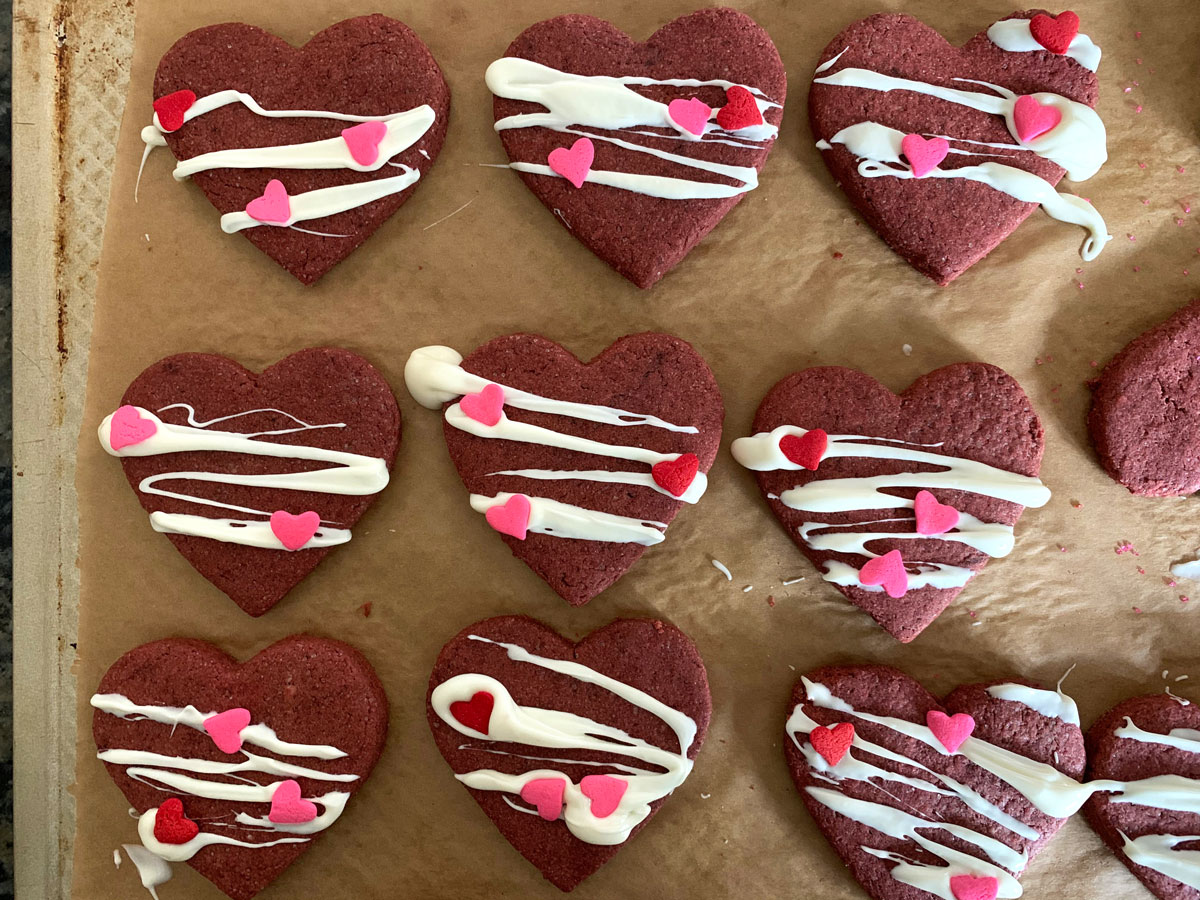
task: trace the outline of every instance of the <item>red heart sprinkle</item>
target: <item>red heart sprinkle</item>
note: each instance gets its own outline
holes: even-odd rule
[[[1080,22],[1078,15],[1070,11],[1064,11],[1056,17],[1041,13],[1034,16],[1030,23],[1031,34],[1042,46],[1056,54],[1062,55],[1066,53],[1072,41],[1079,32]]]
[[[716,122],[724,131],[734,131],[763,124],[764,119],[752,93],[746,88],[736,84],[726,90],[726,105],[717,111]]]
[[[814,749],[832,766],[836,766],[850,749],[855,736],[855,730],[853,724],[844,722],[831,726],[815,728],[808,737]]]
[[[679,497],[685,493],[693,482],[698,471],[698,457],[692,453],[684,453],[676,459],[665,461],[655,464],[652,468],[652,476],[655,483],[674,496]]]
[[[782,438],[779,445],[781,452],[792,462],[804,469],[816,471],[828,446],[828,434],[822,429],[812,429],[799,436],[792,434],[787,435]]]
[[[158,117],[160,128],[166,132],[172,132],[178,130],[184,123],[184,115],[194,104],[197,98],[194,92],[186,88],[163,96],[153,101],[153,108]]]
[[[908,576],[904,567],[902,555],[899,550],[893,550],[882,556],[873,558],[864,565],[859,574],[860,581],[865,586],[882,586],[889,597],[897,599],[906,595],[908,588]]]
[[[478,691],[473,695],[469,701],[457,701],[450,704],[450,712],[460,723],[482,734],[487,735],[494,704],[494,697],[490,692]]]
[[[200,832],[197,823],[185,816],[182,800],[176,796],[167,799],[158,807],[155,817],[153,832],[155,839],[162,843],[175,845],[184,844],[193,839]]]

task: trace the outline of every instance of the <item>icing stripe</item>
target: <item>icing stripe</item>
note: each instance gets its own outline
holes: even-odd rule
[[[289,227],[298,222],[322,218],[354,209],[391,195],[399,193],[416,183],[420,176],[419,170],[402,165],[405,174],[319,189],[289,196],[290,214],[285,222],[269,222],[257,220],[244,211],[227,213],[221,216],[220,225],[224,232],[233,233],[258,226]],[[338,237],[342,235],[320,235]]]
[[[620,845],[651,812],[650,804],[668,795],[684,781],[694,765],[687,755],[698,730],[693,719],[640,690],[576,662],[539,657],[519,646],[470,634],[470,638],[502,649],[510,659],[540,667],[599,687],[661,719],[676,735],[679,751],[669,751],[632,736],[618,728],[560,710],[517,705],[502,682],[485,675],[462,674],[451,677],[433,689],[430,702],[437,715],[451,728],[474,739],[558,749],[588,750],[632,758],[641,766],[585,760],[526,758],[569,765],[595,765],[617,769],[627,786],[612,812],[603,816],[592,815],[592,800],[563,772],[551,769],[535,769],[516,776],[485,768],[455,775],[458,780],[474,790],[502,791],[520,796],[523,787],[538,779],[559,778],[564,781],[562,820],[577,839],[596,845]],[[472,730],[453,717],[451,704],[472,698],[480,690],[492,694],[494,702],[486,736]],[[504,755],[514,755],[473,744],[464,746]],[[508,800],[510,806],[527,811]]]
[[[530,515],[527,527],[529,531],[560,538],[622,543],[636,543],[648,546],[660,543],[664,540],[665,523],[641,520],[590,509],[545,498],[526,495],[530,503]],[[504,505],[515,494],[501,492],[492,497],[476,494],[470,496],[471,507],[477,512],[485,513],[491,508]]]
[[[692,504],[696,503],[707,489],[707,477],[703,472],[697,472],[692,483],[684,493],[677,497],[667,490],[658,485],[650,474],[620,471],[596,470],[563,470],[520,469],[489,473],[494,476],[510,476],[530,478],[536,480],[581,480],[608,483],[626,484],[649,488],[673,499]]]
[[[986,692],[994,698],[1019,703],[1049,718],[1056,718],[1068,724],[1080,726],[1078,709],[1073,699],[1061,691],[1061,681],[1058,688],[1055,692],[1017,684],[1002,684],[989,687]]]
[[[546,111],[511,115],[494,123],[497,132],[515,128],[541,127],[559,132],[604,141],[631,152],[645,153],[683,167],[698,170],[738,182],[734,184],[607,170],[590,170],[584,182],[604,185],[660,198],[677,200],[732,197],[753,190],[758,184],[757,169],[752,166],[731,166],[634,143],[590,130],[625,131],[659,140],[683,140],[701,144],[714,142],[754,150],[767,148],[779,133],[777,127],[766,122],[734,132],[725,131],[715,121],[715,109],[699,136],[680,132],[669,115],[667,105],[631,90],[631,86],[716,87],[744,87],[752,94],[761,113],[780,106],[756,89],[722,80],[667,79],[662,80],[640,77],[587,76],[564,72],[529,60],[507,57],[491,63],[484,78],[493,95],[540,104]],[[526,173],[561,177],[545,164],[520,161],[510,163],[511,168]],[[666,129],[665,133],[637,131],[645,126]]]
[[[139,419],[154,423],[154,432],[139,441],[114,450],[112,444],[112,420],[115,413],[105,417],[97,431],[103,448],[112,456],[137,457],[193,451],[220,452],[329,463],[333,467],[304,472],[244,475],[235,473],[172,471],[145,477],[138,485],[138,491],[181,501],[269,518],[273,511],[240,506],[158,487],[158,482],[186,481],[356,496],[375,494],[387,485],[389,478],[386,460],[342,451],[253,439],[262,436],[276,436],[321,429],[346,427],[342,423],[311,425],[278,410],[252,410],[193,425],[170,424],[143,408],[135,407]],[[156,532],[186,535],[270,549],[285,549],[266,521],[203,517],[195,515],[154,512],[149,518]],[[297,427],[250,433],[211,430],[204,426],[261,413],[280,413],[297,422]],[[350,540],[349,529],[322,527],[305,547],[330,547]],[[173,404],[160,410],[187,407],[189,422],[195,422],[194,411],[185,404]]]
[[[1007,19],[995,23],[987,31],[988,38],[1001,49],[1012,52],[1051,52],[1033,37],[1029,19]],[[1093,72],[1097,70],[1101,59],[1101,50],[1086,34],[1078,33],[1072,40],[1064,55],[1074,60],[1085,68]]]

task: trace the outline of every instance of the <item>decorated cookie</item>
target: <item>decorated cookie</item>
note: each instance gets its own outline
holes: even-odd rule
[[[225,357],[197,353],[171,356],[147,368],[126,391],[119,407],[99,424],[99,440],[106,452],[121,458],[127,478],[150,517],[151,528],[164,534],[195,568],[251,615],[263,615],[323,560],[331,548],[351,540],[351,528],[387,483],[400,438],[400,413],[387,382],[367,361],[346,350],[316,347],[295,353],[257,375]]]
[[[1042,507],[1051,494],[1037,478],[1044,445],[1042,425],[1018,383],[1000,369],[981,363],[962,363],[931,371],[897,396],[866,374],[839,366],[808,369],[783,378],[767,395],[754,418],[753,435],[735,440],[731,451],[737,461],[754,472],[774,514],[825,579],[901,641],[913,640],[993,557],[1007,556],[1014,547],[1014,527],[1024,507]]]
[[[1081,254],[1086,261],[1096,257],[1110,238],[1104,220],[1088,200],[1055,189],[1061,178],[1084,182],[1107,160],[1105,127],[1095,111],[1100,50],[1079,29],[1079,18],[1068,11],[1057,16],[1031,12],[1015,14],[990,26],[961,47],[952,46],[936,31],[906,14],[876,14],[846,27],[822,52],[809,97],[810,120],[817,145],[834,178],[867,221],[899,255],[938,284],[947,284],[989,253],[1039,206],[1054,219],[1084,227],[1088,233]]]
[[[608,861],[641,829],[688,776],[709,724],[711,703],[704,664],[690,639],[675,627],[658,621],[621,619],[595,631],[576,644],[529,617],[505,616],[482,621],[465,629],[442,648],[429,682],[428,718],[437,746],[452,770],[510,843],[560,889],[568,892]]]
[[[992,900],[1022,896],[1018,880],[1028,864],[1088,796],[1089,789],[1077,781],[1085,767],[1084,742],[1074,701],[1060,691],[1043,690],[1023,683],[961,685],[941,701],[904,673],[884,666],[844,666],[819,669],[801,678],[789,702],[784,748],[796,787],[819,828],[867,893],[877,900]]]
[[[624,336],[586,365],[559,345],[537,335],[518,334],[492,339],[464,359],[452,348],[433,346],[414,350],[404,372],[410,394],[425,407],[445,410],[444,433],[452,460],[470,494],[470,504],[528,566],[573,606],[584,604],[619,579],[649,547],[664,541],[666,528],[684,504],[696,503],[706,490],[708,470],[719,447],[724,408],[715,380],[703,358],[688,343],[664,334]]]
[[[1165,693],[1126,700],[1105,714],[1088,732],[1089,774],[1098,793],[1083,807],[1087,820],[1118,857],[1154,895],[1163,900],[1198,900],[1200,896],[1200,708]]]
[[[305,284],[311,284],[357,248],[406,201],[439,152],[446,132],[450,96],[441,71],[424,43],[405,24],[379,14],[342,21],[320,32],[299,50],[257,27],[232,22],[194,30],[175,43],[160,62],[154,80],[154,121],[141,132],[147,148],[166,145],[176,157],[175,180],[193,179],[220,213],[223,232],[240,233]]]
[[[512,165],[532,191],[572,235],[639,287],[649,288],[678,263],[758,182],[758,177],[777,136],[786,94],[784,66],[769,36],[750,17],[728,8],[701,10],[671,22],[640,44],[607,21],[583,15],[564,15],[530,26],[487,69],[485,82],[494,95],[495,126]]]
[[[370,664],[354,648],[325,638],[297,635],[280,640],[242,664],[208,643],[173,638],[142,645],[123,656],[107,671],[92,698],[94,736],[100,758],[138,816],[135,823],[125,819],[111,823],[117,841],[128,835],[127,853],[151,889],[171,877],[170,863],[186,862],[235,900],[248,900],[263,890],[335,823],[375,765],[384,744],[388,722],[387,698]]]
[[[1111,477],[1135,494],[1150,496],[1186,496],[1200,490],[1200,299],[1189,304],[1165,322],[1135,339],[1108,364],[1094,386],[1095,390],[1089,421],[1091,435],[1103,465]]]

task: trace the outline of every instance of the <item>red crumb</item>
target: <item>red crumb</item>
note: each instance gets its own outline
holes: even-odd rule
[[[1164,584],[1169,587],[1174,587],[1178,585],[1175,579],[1168,576],[1163,578]]]
[[[361,611],[365,619],[371,615],[373,604],[373,601],[367,601],[360,606]]]
[[[1137,607],[1136,606],[1132,608],[1133,610],[1136,614],[1141,614],[1143,610],[1139,607]]]
[[[1181,174],[1185,173],[1185,171],[1186,171],[1184,166],[1177,166],[1177,172]]]
[[[1091,360],[1089,363],[1090,367],[1095,368],[1099,367],[1098,366],[1098,362],[1095,360]]]
[[[839,251],[835,251],[832,255],[833,259],[842,259],[845,255]]]
[[[1076,509],[1082,509],[1084,505],[1082,501],[1073,500],[1069,502],[1071,502],[1071,506]]]
[[[775,608],[776,604],[775,600],[772,594],[767,597],[767,603],[770,607]]]
[[[973,610],[967,610],[968,615],[972,618],[977,618],[977,613]]]
[[[1118,543],[1115,548],[1115,552],[1118,556],[1127,553],[1131,553],[1135,556],[1141,556],[1130,541],[1125,540]]]
[[[1143,162],[1139,161],[1138,164],[1139,168],[1144,169],[1146,168],[1146,164]]]
[[[1188,603],[1190,599],[1190,598],[1185,595],[1180,595],[1179,599],[1181,603]]]
[[[1146,571],[1143,567],[1139,566],[1137,568],[1137,572],[1142,575],[1146,575]]]
[[[1134,272],[1140,272],[1140,266],[1134,266],[1133,269]]]
[[[1135,39],[1140,39],[1142,34],[1142,32],[1140,31],[1136,31],[1134,35]]]

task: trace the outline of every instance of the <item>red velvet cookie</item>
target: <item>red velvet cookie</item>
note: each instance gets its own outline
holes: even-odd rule
[[[1097,102],[1099,50],[1079,29],[1078,17],[1066,12],[1056,18],[1033,10],[996,22],[959,48],[948,43],[936,30],[905,14],[876,14],[846,27],[822,52],[808,100],[812,131],[832,176],[874,230],[917,270],[944,286],[989,253],[1040,205],[1054,218],[1084,226],[1090,233],[1081,253],[1086,260],[1096,257],[1109,237],[1102,217],[1086,200],[1054,190],[1063,175],[1076,182],[1091,177],[1107,158],[1104,126],[1093,110]]]
[[[493,339],[464,358],[448,347],[426,347],[414,351],[405,368],[406,384],[416,400],[431,409],[445,409],[444,432],[450,456],[471,496],[470,503],[519,557],[569,603],[581,606],[619,579],[650,546],[664,541],[664,532],[684,503],[697,503],[707,486],[706,475],[718,450],[725,409],[715,379],[702,357],[685,341],[663,334],[648,333],[622,337],[586,365],[561,346],[537,335],[515,334]]]
[[[689,773],[708,727],[712,707],[705,668],[693,643],[676,627],[653,620],[619,619],[575,643],[527,617],[507,616],[485,620],[463,630],[441,650],[429,682],[428,717],[435,741],[455,774],[512,845],[560,890],[570,891],[610,859],[648,822]]]
[[[182,555],[202,574],[252,616],[263,615],[322,561],[332,547],[350,541],[350,529],[387,483],[400,438],[400,413],[388,384],[368,362],[350,351],[334,348],[314,348],[294,353],[257,375],[225,357],[198,353],[173,355],[149,367],[129,386],[118,409],[100,423],[99,439],[106,452],[120,457],[127,477],[156,530],[165,533]]]
[[[142,132],[148,146],[167,145],[178,160],[175,178],[192,177],[220,213],[222,230],[241,233],[303,283],[311,284],[356,249],[409,198],[440,152],[447,125],[450,95],[440,69],[425,45],[405,24],[379,14],[344,20],[323,30],[299,50],[260,28],[234,22],[194,30],[177,41],[159,63],[154,82],[154,122]]]
[[[1115,779],[1114,790],[1096,794],[1084,807],[1084,816],[1114,853],[1159,900],[1198,900],[1200,893],[1200,799],[1200,708],[1163,693],[1135,698],[1120,703],[1095,723],[1088,733],[1089,778],[1096,781]]]
[[[649,288],[675,266],[756,184],[777,134],[786,95],[786,72],[769,35],[750,18],[734,9],[703,9],[665,25],[641,44],[608,22],[586,15],[563,15],[527,28],[487,70],[487,84],[495,96],[496,128],[510,160],[528,187],[577,239],[639,287]]]
[[[323,638],[297,634],[277,642],[241,664],[212,645],[195,640],[169,639],[143,645],[124,655],[106,672],[93,697],[93,732],[101,760],[139,817],[137,824],[113,822],[117,833],[139,838],[145,851],[167,862],[185,861],[235,900],[250,900],[283,872],[341,815],[351,795],[361,787],[380,756],[388,728],[387,698],[370,664],[353,647]]]
[[[970,900],[1020,896],[1017,880],[1026,866],[1084,800],[1079,783],[1085,764],[1084,742],[1074,702],[1060,692],[1041,690],[1021,682],[961,685],[941,701],[904,673],[888,667],[865,665],[821,668],[801,678],[788,705],[784,747],[795,785],[820,830],[868,894],[876,900],[927,900],[930,896]]]
[[[741,464],[753,470],[771,509],[801,550],[844,595],[902,642],[912,641],[993,557],[1007,555],[1013,547],[1013,528],[1025,506],[1043,506],[1050,493],[1037,479],[1044,445],[1043,427],[1020,386],[999,368],[981,363],[960,363],[926,374],[898,396],[864,373],[841,367],[812,368],[790,375],[774,386],[760,405],[753,424],[754,436],[736,439],[731,452]]]
[[[1200,300],[1195,301],[1130,343],[1105,368],[1096,384],[1089,420],[1091,436],[1107,473],[1134,494],[1149,496],[1185,496],[1200,490]]]

